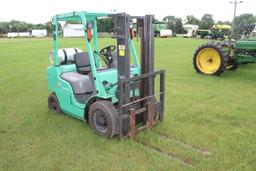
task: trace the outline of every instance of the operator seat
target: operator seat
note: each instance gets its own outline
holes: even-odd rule
[[[69,72],[63,73],[61,74],[61,78],[70,83],[71,85],[77,101],[84,104],[92,94],[94,90],[94,86],[92,81],[90,77],[91,67],[89,56],[87,52],[79,52],[74,55],[75,64],[77,68],[77,72]]]
[[[76,53],[74,56],[75,63],[77,70],[77,72],[84,75],[88,75],[91,71],[91,65],[89,56],[88,52],[78,52],[80,53]]]

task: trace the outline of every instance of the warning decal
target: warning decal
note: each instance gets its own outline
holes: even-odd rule
[[[119,56],[125,56],[125,45],[120,45],[118,46],[119,48]]]
[[[119,50],[119,56],[125,56],[125,51],[123,50]]]

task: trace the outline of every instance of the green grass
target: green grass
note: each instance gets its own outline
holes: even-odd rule
[[[165,117],[164,123],[160,124],[150,131],[141,132],[137,137],[138,140],[146,142],[151,145],[173,153],[185,160],[189,160],[193,164],[186,166],[181,165],[178,161],[170,159],[142,145],[127,139],[123,141],[116,139],[106,139],[96,136],[87,124],[63,114],[56,114],[47,110],[47,98],[49,93],[47,89],[46,68],[49,64],[48,56],[53,44],[52,39],[0,39],[0,139],[0,170],[192,170],[256,170],[256,66],[252,64],[244,65],[234,72],[225,72],[221,77],[207,76],[195,73],[192,64],[192,55],[195,48],[201,44],[203,40],[173,38],[175,39],[156,39],[155,58],[156,68],[164,68],[166,72],[166,94]],[[211,155],[205,156],[171,141],[161,138],[156,132],[164,133],[185,143],[208,149]],[[62,42],[62,47],[83,47],[83,39],[68,39]],[[115,42],[113,39],[100,39],[101,47]]]

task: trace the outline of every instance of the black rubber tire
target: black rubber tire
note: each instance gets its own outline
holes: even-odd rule
[[[227,49],[228,51],[229,45],[229,43],[225,41],[223,42],[219,42],[220,46],[222,47],[226,54],[228,54]]]
[[[231,41],[231,45],[228,43],[230,42],[225,41],[224,42],[220,42],[220,45],[224,51],[226,56],[227,56],[228,60],[228,65],[227,63],[226,70],[228,70],[233,71],[237,69],[238,67],[239,66],[231,56],[235,55],[234,54],[234,45]],[[231,46],[232,50],[233,50],[233,54],[229,54],[229,52],[228,51],[230,46]]]
[[[219,43],[212,41],[202,45],[196,49],[193,55],[193,64],[194,68],[198,74],[199,73],[200,73],[208,75],[218,75],[218,76],[222,74],[225,70],[228,63],[228,57],[225,53],[225,52]],[[210,74],[204,73],[201,71],[197,65],[196,58],[197,60],[198,55],[201,50],[205,49],[206,48],[212,48],[216,50],[219,54],[221,58],[221,63],[219,67],[214,73]]]
[[[111,138],[116,135],[117,135],[119,131],[118,122],[118,114],[116,109],[110,101],[102,100],[98,101],[97,101],[92,104],[89,109],[89,124],[90,126],[95,132],[97,134],[104,137]],[[98,123],[99,119],[102,119],[99,121],[104,122],[104,127],[103,124],[102,123]],[[102,127],[105,129],[100,129],[100,127]],[[99,118],[99,115],[101,115],[101,118]],[[102,124],[103,125],[100,125],[98,124]],[[103,119],[104,121],[101,120]],[[106,127],[105,125],[106,123]]]
[[[53,111],[57,113],[61,113],[61,110],[59,102],[57,96],[53,93],[51,93],[48,98],[48,106],[49,110]]]

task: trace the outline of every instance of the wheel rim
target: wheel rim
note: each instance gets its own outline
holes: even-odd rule
[[[105,116],[103,111],[99,110],[96,110],[93,116],[93,121],[96,129],[101,132],[104,133],[106,133],[108,129],[107,122],[107,120]]]
[[[216,49],[210,48],[203,48],[198,54],[196,60],[197,65],[199,70],[202,72],[206,74],[212,74],[216,72],[219,68],[221,64],[221,57],[219,53]]]

